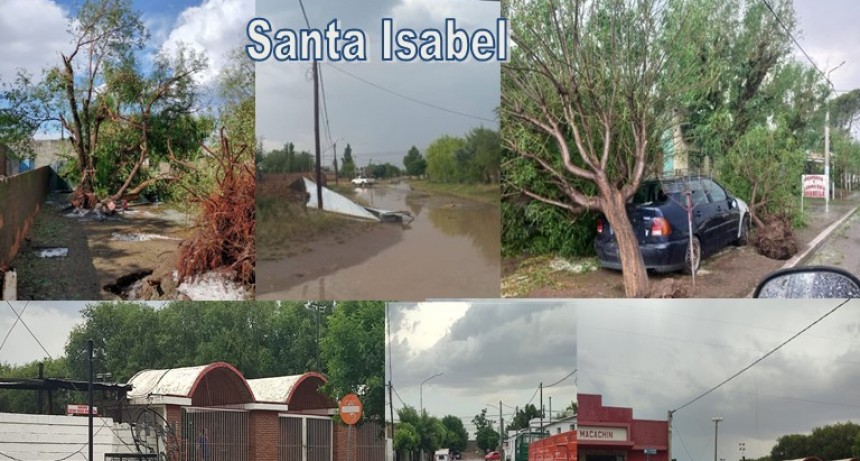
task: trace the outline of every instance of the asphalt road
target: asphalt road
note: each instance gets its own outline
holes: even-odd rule
[[[803,265],[822,265],[840,267],[860,277],[860,211],[851,217],[824,242],[821,246]]]

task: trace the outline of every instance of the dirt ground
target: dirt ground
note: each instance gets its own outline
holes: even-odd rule
[[[12,264],[18,273],[18,298],[46,300],[102,300],[121,299],[117,293],[110,291],[120,278],[136,275],[140,276],[153,271],[165,271],[164,266],[175,265],[176,251],[181,240],[187,237],[193,218],[159,205],[133,205],[128,212],[106,217],[91,214],[83,217],[70,215],[67,196],[53,194],[47,200],[29,232],[18,256]],[[68,248],[67,256],[59,257],[39,257],[40,251],[52,248]]]
[[[376,223],[336,217],[323,220],[314,210],[299,213],[276,209],[269,204],[263,204],[264,213],[258,213],[257,255],[257,299],[377,299],[422,300],[429,297],[498,297],[500,266],[499,204],[494,205],[436,192],[415,191],[408,183],[392,182],[361,189],[352,188],[351,198],[366,205],[391,210],[408,210],[415,218],[407,223]],[[258,211],[262,200],[278,192],[274,187],[258,188]],[[291,216],[292,224],[280,225]]]
[[[596,258],[584,258],[568,260],[551,256],[503,258],[502,295],[506,297],[550,298],[619,298],[625,296],[621,272],[600,268]],[[770,259],[757,253],[751,246],[735,248],[730,247],[702,261],[702,265],[697,275],[694,289],[691,277],[679,273],[669,274],[649,274],[651,286],[659,293],[673,293],[677,297],[718,298],[736,298],[749,296],[762,278],[783,266],[785,261]],[[825,213],[823,203],[808,204],[806,226],[796,232],[802,250],[821,232],[860,202],[860,196],[847,200],[831,201],[829,213]]]

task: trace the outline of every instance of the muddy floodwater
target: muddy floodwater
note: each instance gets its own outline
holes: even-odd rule
[[[371,187],[357,191],[357,197],[372,207],[395,211],[408,210],[416,217],[410,224],[380,223],[369,227],[366,231],[348,238],[328,237],[307,243],[307,251],[283,259],[271,261],[256,261],[257,299],[278,300],[353,300],[357,299],[417,301],[432,298],[499,297],[500,287],[500,206],[449,196],[412,191],[407,183]]]

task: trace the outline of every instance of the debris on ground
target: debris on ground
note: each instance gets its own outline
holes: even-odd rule
[[[549,267],[556,272],[570,272],[576,274],[580,274],[597,270],[598,266],[593,259],[570,260],[560,257],[554,257],[549,263]]]
[[[116,282],[103,286],[104,290],[119,296],[121,299],[128,300],[135,300],[139,298],[143,279],[152,274],[153,270],[141,270],[133,273],[122,276]]]
[[[764,218],[764,226],[757,226],[752,235],[751,242],[756,249],[758,253],[769,258],[779,260],[785,260],[789,259],[799,251],[800,246],[794,231],[790,219],[786,216],[775,215]]]
[[[651,298],[686,298],[690,296],[689,286],[682,281],[671,278],[666,278],[651,284],[649,296]]]
[[[127,241],[131,242],[134,241],[139,242],[155,240],[181,240],[177,238],[165,236],[157,234],[147,233],[118,233],[116,232],[111,234],[111,240],[118,241]]]
[[[67,257],[69,249],[67,248],[61,247],[57,248],[37,249],[37,253],[39,258],[58,258]]]
[[[252,158],[244,154],[247,146],[234,152],[222,127],[220,152],[216,153],[203,146],[218,162],[216,182],[213,192],[207,196],[195,195],[196,200],[200,202],[201,213],[195,233],[180,244],[178,270],[180,281],[189,280],[215,270],[226,270],[233,274],[231,279],[243,286],[254,285],[255,239],[255,167]]]
[[[216,271],[210,271],[200,276],[196,276],[187,278],[177,288],[178,293],[185,296],[191,300],[232,301],[239,301],[251,299],[252,295],[245,286],[240,283],[236,282],[230,274]]]

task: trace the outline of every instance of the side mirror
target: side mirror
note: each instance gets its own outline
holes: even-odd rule
[[[753,298],[781,298],[785,299],[806,298],[838,298],[842,299],[860,297],[860,280],[848,272],[838,268],[819,266],[809,266],[776,271],[760,282],[754,293]]]

